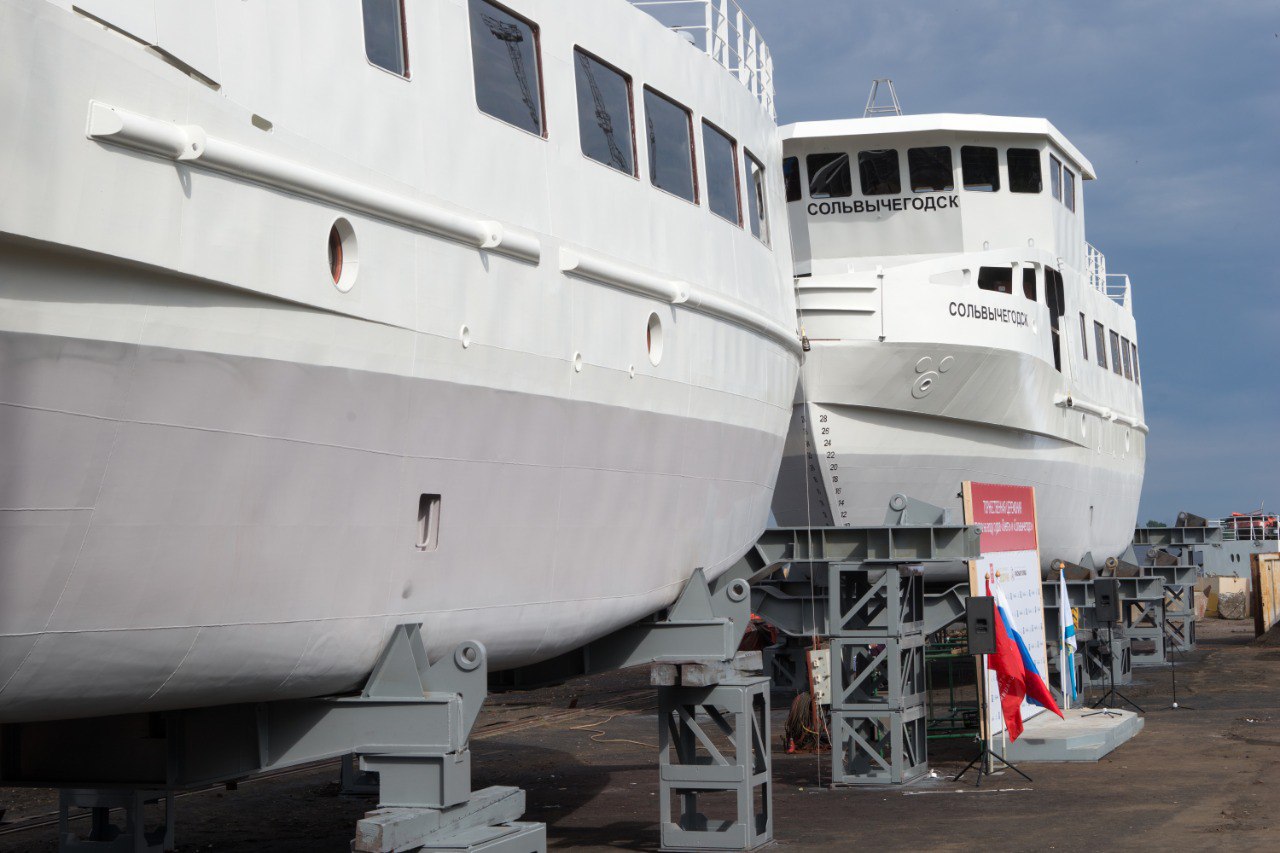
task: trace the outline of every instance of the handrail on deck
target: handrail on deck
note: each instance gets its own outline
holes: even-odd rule
[[[1280,540],[1280,527],[1276,514],[1260,510],[1256,512],[1237,514],[1221,519],[1219,523],[1223,530],[1223,539],[1230,541],[1250,541],[1263,542]]]
[[[756,28],[735,0],[628,0],[633,4],[676,32],[689,38],[693,44],[737,77],[769,113],[770,117],[776,119],[774,96],[773,63],[769,49]]]
[[[1118,304],[1132,311],[1132,295],[1129,277],[1123,274],[1111,274],[1107,272],[1105,255],[1090,244],[1086,243],[1086,271],[1090,285]]]

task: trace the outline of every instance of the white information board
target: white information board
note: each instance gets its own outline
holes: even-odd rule
[[[1012,624],[1022,637],[1041,677],[1048,682],[1042,583],[1033,487],[974,483],[965,482],[963,489],[966,523],[982,527],[981,545],[982,555],[970,564],[970,595],[987,595],[988,581],[993,595],[998,588],[1003,594]],[[985,671],[986,736],[993,739],[1006,731],[995,673],[989,669]],[[1024,723],[1046,709],[1024,701],[1020,709]]]

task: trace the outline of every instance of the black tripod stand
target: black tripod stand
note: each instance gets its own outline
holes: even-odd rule
[[[987,738],[980,735],[978,754],[951,781],[958,781],[977,764],[976,787],[980,787],[983,774],[990,775],[994,772],[994,760],[998,762],[1029,781],[1034,780],[1002,756],[991,749]],[[978,700],[980,727],[986,727],[988,722],[985,697],[986,677],[985,654],[978,655],[979,667]]]
[[[1174,644],[1170,644],[1169,650],[1169,659],[1171,679],[1172,700],[1170,710],[1195,710],[1190,706],[1180,705],[1177,698],[1176,669],[1174,658],[1175,649]],[[1167,602],[1162,600],[1161,604],[1162,612],[1162,626],[1167,625]],[[1165,633],[1167,638],[1169,633],[1166,629]]]
[[[1108,637],[1106,649],[1109,664],[1108,669],[1108,690],[1091,707],[1095,709],[1106,703],[1105,709],[1084,714],[1085,717],[1098,715],[1117,716],[1114,707],[1114,700],[1118,699],[1128,704],[1141,713],[1145,713],[1144,709],[1115,688],[1115,681],[1114,628],[1114,622],[1106,622]]]

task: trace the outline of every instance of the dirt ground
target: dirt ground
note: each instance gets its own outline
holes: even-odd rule
[[[929,759],[937,775],[905,788],[832,789],[818,783],[819,759],[812,755],[782,755],[775,738],[786,708],[775,708],[774,801],[776,847],[798,850],[1125,850],[1151,849],[1280,851],[1280,646],[1252,644],[1252,623],[1211,620],[1200,624],[1199,648],[1177,667],[1180,710],[1170,709],[1170,668],[1139,669],[1126,693],[1146,709],[1144,732],[1097,764],[1023,765],[1033,783],[1006,772],[976,787],[948,781],[968,759],[971,747],[961,742],[931,742]],[[642,671],[579,680],[553,689],[502,694],[485,711],[473,743],[474,786],[517,785],[528,791],[526,819],[546,822],[550,848],[653,850],[658,846],[655,706]],[[355,821],[373,805],[370,799],[340,795],[335,764],[190,795],[178,799],[178,851],[314,853],[347,851]],[[0,851],[55,851],[56,826],[42,825],[57,806],[53,792],[0,788],[0,808],[8,809],[0,826]]]

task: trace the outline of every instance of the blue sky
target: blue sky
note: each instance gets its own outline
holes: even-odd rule
[[[872,78],[892,77],[905,113],[964,112],[1048,117],[1090,158],[1100,178],[1084,185],[1089,240],[1107,255],[1108,271],[1129,274],[1133,282],[1149,435],[1147,472],[1139,519],[1171,522],[1180,509],[1213,516],[1267,506],[1280,511],[1280,104],[1280,3],[1274,0],[1017,2],[888,0],[875,4],[837,0],[741,0],[773,51],[780,122],[861,116]]]

